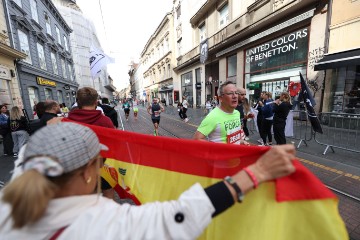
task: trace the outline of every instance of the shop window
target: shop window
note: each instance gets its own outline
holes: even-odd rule
[[[52,90],[47,88],[44,89],[45,95],[45,99],[48,100],[53,100]]]
[[[28,92],[31,108],[32,109],[34,109],[35,103],[36,105],[39,101],[39,96],[38,89],[34,87],[28,87]]]
[[[22,31],[18,29],[18,34],[20,46],[20,50],[26,54],[27,54],[27,56],[23,61],[28,63],[31,64],[32,64],[32,61],[29,46],[29,42],[27,34],[26,34]]]
[[[334,70],[333,76],[334,76],[333,80],[335,84],[333,86],[332,93],[333,95],[331,105],[332,103],[331,112],[341,112],[355,114],[360,114],[360,65],[357,66],[350,66],[341,68]]]
[[[179,102],[179,91],[174,91],[174,102],[177,103]]]
[[[30,4],[31,10],[32,19],[38,23],[39,22],[37,8],[37,2],[34,0],[30,0]]]
[[[62,91],[58,90],[57,93],[57,100],[59,104],[62,103],[64,103],[63,96],[63,95]]]
[[[181,90],[182,96],[186,96],[190,106],[192,107],[193,103],[193,82],[192,73],[191,71],[187,73],[181,75]]]
[[[39,43],[37,43],[38,56],[40,68],[46,70],[47,70],[45,57],[44,50],[44,46]]]
[[[236,54],[227,58],[227,77],[232,77],[238,75],[236,74],[237,70],[237,56]]]

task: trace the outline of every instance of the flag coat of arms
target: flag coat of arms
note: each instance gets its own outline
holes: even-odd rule
[[[109,151],[103,152],[102,155],[107,158],[105,165],[101,170],[102,177],[106,179],[122,197],[131,198],[138,205],[156,201],[164,201],[177,199],[181,193],[198,181],[204,188],[221,180],[226,176],[234,174],[243,168],[253,163],[264,153],[268,151],[268,147],[232,145],[163,137],[159,137],[87,125],[95,131],[101,142],[109,147]],[[264,183],[257,189],[246,195],[242,204],[237,203],[225,212],[214,218],[199,239],[256,239],[293,240],[328,239],[338,240],[348,238],[345,226],[338,212],[338,201],[335,195],[329,190],[308,170],[295,159],[296,172],[289,176],[270,182]]]
[[[100,75],[101,71],[107,64],[116,62],[112,58],[108,56],[102,51],[92,46],[90,50],[90,55],[89,59],[91,75],[93,79],[94,79]]]

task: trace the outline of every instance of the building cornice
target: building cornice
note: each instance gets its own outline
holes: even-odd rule
[[[25,59],[27,56],[28,55],[11,47],[5,44],[0,42],[0,51],[1,55],[5,54],[3,55],[9,56],[15,59]]]

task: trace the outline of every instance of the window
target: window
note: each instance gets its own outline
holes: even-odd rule
[[[206,39],[206,26],[204,22],[203,24],[199,26],[199,36],[200,42],[201,42]]]
[[[61,41],[60,30],[59,29],[55,24],[55,28],[57,36],[57,40],[60,45],[61,45]]]
[[[32,110],[34,107],[35,103],[39,102],[39,98],[38,89],[34,87],[28,87],[28,92],[31,108]]]
[[[18,6],[22,7],[22,1],[20,0],[14,0],[14,1]]]
[[[178,19],[179,19],[181,15],[181,6],[180,4],[176,10],[177,18]]]
[[[227,24],[229,20],[229,13],[228,4],[225,4],[219,11],[219,27],[221,28],[227,25]]]
[[[32,19],[36,21],[37,23],[39,22],[37,8],[37,4],[35,0],[30,0],[30,4],[31,10]]]
[[[18,35],[19,39],[20,49],[21,51],[27,54],[27,56],[24,60],[24,62],[26,62],[32,64],[31,56],[29,48],[29,44],[28,37],[25,33],[20,30],[18,30]]]
[[[68,63],[67,66],[68,76],[70,77],[68,77],[71,81],[73,78],[72,77],[72,73],[70,63]]]
[[[165,53],[169,52],[169,39],[166,39],[165,42]]]
[[[44,50],[44,46],[39,43],[37,43],[38,56],[40,68],[46,70],[47,70],[45,57]]]
[[[66,36],[64,34],[63,38],[64,40],[65,50],[69,52],[68,41]]]
[[[47,14],[48,13],[45,13],[45,17],[46,29],[47,34],[52,35],[51,29],[50,18]]]
[[[51,89],[46,88],[44,89],[45,95],[45,99],[48,100],[53,100],[52,91]]]
[[[177,44],[178,50],[178,55],[181,56],[182,54],[182,39],[178,40]]]
[[[63,98],[63,96],[62,91],[58,90],[57,93],[57,99],[58,103],[64,103]]]
[[[181,75],[181,88],[182,96],[186,96],[190,106],[194,105],[193,104],[193,84],[192,73],[191,71],[187,73]]]
[[[55,74],[59,75],[57,62],[55,53],[53,52],[51,52],[51,59],[52,63],[53,71]]]
[[[229,77],[236,76],[237,66],[237,56],[236,54],[227,58],[227,77]]]
[[[62,72],[64,78],[67,78],[66,70],[65,59],[61,58],[61,62]]]

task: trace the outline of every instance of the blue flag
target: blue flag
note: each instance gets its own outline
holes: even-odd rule
[[[300,72],[301,90],[300,94],[301,94],[305,104],[307,112],[308,118],[314,131],[322,134],[323,133],[322,128],[320,124],[320,122],[317,116],[313,107],[314,105],[315,107],[316,103],[301,73]]]

